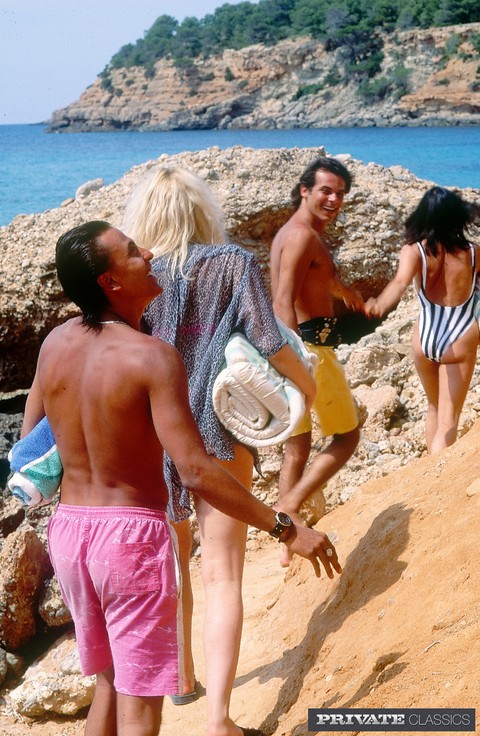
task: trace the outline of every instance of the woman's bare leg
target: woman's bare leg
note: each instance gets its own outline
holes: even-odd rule
[[[418,353],[414,339],[414,361],[420,380],[425,391],[428,404],[426,420],[426,441],[428,453],[432,453],[431,446],[437,431],[438,415],[439,385],[439,364],[428,360],[418,346]]]
[[[193,598],[189,564],[191,555],[192,545],[190,522],[188,519],[174,525],[178,540],[179,559],[182,581],[182,605],[183,623],[184,657],[183,686],[181,694],[185,694],[193,692],[195,688],[195,675],[192,648],[192,629],[193,607]]]
[[[230,698],[237,668],[243,620],[242,583],[246,537],[246,525],[223,514],[198,497],[195,501],[200,531],[202,576],[206,599],[206,608],[204,630],[204,646],[206,663],[207,717],[207,736],[240,736],[241,732],[229,717]],[[252,456],[244,447],[237,445],[235,451],[235,460],[226,462],[218,461],[247,488],[251,487],[253,465]]]
[[[436,453],[453,444],[457,437],[457,432],[460,416],[468,390],[475,365],[475,357],[473,359],[458,363],[449,363],[440,365],[439,378],[439,396],[438,405],[437,428],[435,435],[432,440],[431,452]]]
[[[418,334],[414,335],[414,360],[421,381],[427,395],[428,407],[426,430],[427,448],[430,453],[438,453],[455,442],[460,416],[475,366],[478,341],[478,329],[475,323],[463,337],[454,343],[445,353],[440,364],[426,359],[419,346]]]

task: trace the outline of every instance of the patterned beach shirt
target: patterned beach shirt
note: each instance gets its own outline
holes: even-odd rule
[[[192,245],[184,268],[185,278],[178,274],[172,279],[167,256],[156,257],[152,262],[152,268],[164,292],[148,306],[144,317],[148,332],[177,347],[185,365],[188,377],[190,404],[208,453],[222,460],[234,459],[234,442],[231,435],[220,423],[213,409],[212,396],[213,384],[222,367],[225,347],[232,332],[241,331],[266,359],[274,354],[286,343],[276,324],[269,294],[260,265],[252,254],[239,246],[229,244],[216,246],[208,245]],[[183,486],[173,463],[167,455],[164,464],[165,477],[170,494],[168,513],[176,523],[191,515],[190,495]]]

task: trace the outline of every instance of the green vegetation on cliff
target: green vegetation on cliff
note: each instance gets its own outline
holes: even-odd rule
[[[480,3],[476,0],[339,0],[333,5],[330,0],[259,0],[258,3],[242,2],[232,5],[225,4],[203,18],[187,17],[180,23],[171,16],[161,15],[142,38],[121,48],[101,75],[108,78],[108,68],[145,67],[147,77],[153,75],[155,62],[162,58],[171,58],[178,67],[189,67],[194,59],[222,53],[226,49],[238,49],[257,43],[271,45],[281,40],[309,34],[325,43],[327,49],[343,48],[346,70],[365,79],[372,78],[378,71],[382,57],[382,45],[376,32],[380,30],[390,31],[468,23],[480,21]]]

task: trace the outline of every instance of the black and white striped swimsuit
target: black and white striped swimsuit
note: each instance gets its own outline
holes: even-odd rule
[[[421,308],[419,318],[419,330],[421,347],[425,356],[432,361],[440,362],[445,350],[463,335],[475,321],[474,308],[474,294],[476,274],[475,269],[475,251],[473,245],[469,243],[472,263],[472,284],[469,296],[465,302],[456,306],[447,306],[435,304],[428,299],[425,293],[427,273],[427,261],[425,251],[421,243],[416,242],[422,258],[422,283],[417,293]]]

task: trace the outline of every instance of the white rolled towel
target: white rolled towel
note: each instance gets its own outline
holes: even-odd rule
[[[233,333],[225,349],[225,366],[218,375],[213,387],[213,405],[219,419],[238,441],[253,447],[266,447],[285,441],[292,433],[304,415],[305,411],[305,397],[294,383],[280,374],[247,340],[242,333]],[[277,319],[281,332],[296,351],[312,374],[316,368],[317,357],[308,351],[299,336]]]

